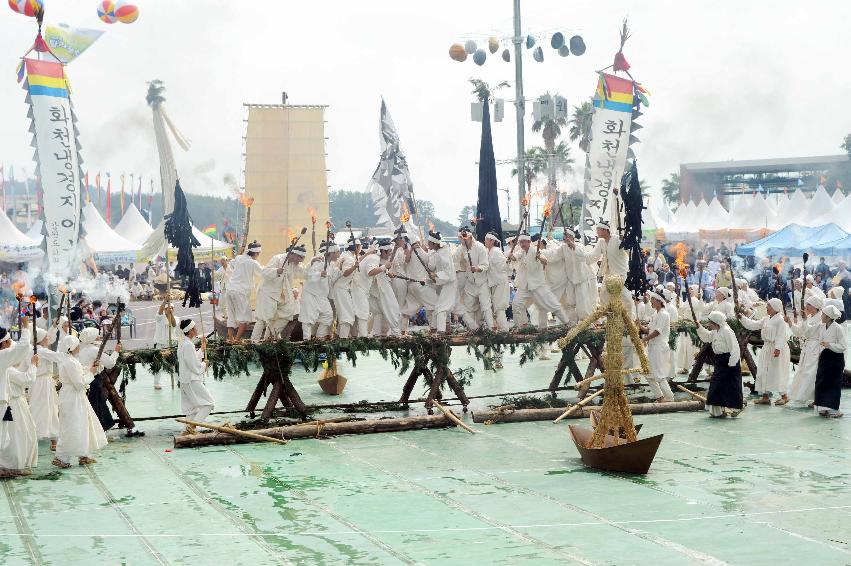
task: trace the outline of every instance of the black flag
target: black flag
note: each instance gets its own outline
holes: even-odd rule
[[[501,217],[499,207],[497,181],[490,120],[489,102],[485,99],[483,108],[482,131],[479,164],[479,180],[475,230],[477,240],[484,242],[485,236],[490,230],[498,234],[501,242],[503,237]]]
[[[189,214],[185,196],[178,179],[175,189],[175,200],[174,211],[164,217],[164,234],[167,242],[177,249],[177,263],[174,274],[179,277],[185,277],[188,283],[184,300],[184,307],[188,301],[190,307],[199,307],[201,303],[200,292],[196,275],[193,247],[199,247],[200,243],[193,234],[191,218]]]

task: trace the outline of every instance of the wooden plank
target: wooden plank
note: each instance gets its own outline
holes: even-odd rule
[[[544,409],[527,409],[495,411],[474,411],[472,415],[474,423],[482,423],[489,421],[502,423],[513,422],[539,421],[552,420],[564,413],[565,408],[548,408]],[[698,411],[703,409],[703,403],[696,401],[678,401],[667,403],[652,403],[632,404],[628,405],[633,415],[659,414],[686,411]],[[567,419],[588,418],[592,410],[599,410],[599,407],[586,407],[582,408],[581,414],[578,410],[573,414],[568,416]]]

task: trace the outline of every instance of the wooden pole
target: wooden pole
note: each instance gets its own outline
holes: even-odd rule
[[[694,392],[679,384],[674,385],[680,390],[687,393],[694,398],[704,403],[708,402],[706,398]]]
[[[176,421],[189,425],[209,429],[252,440],[272,442],[280,444],[287,444],[287,440],[282,438],[275,438],[247,431],[240,430],[228,425],[216,425],[208,423],[194,421],[184,418],[177,418]]]
[[[478,412],[474,412],[472,416],[475,423],[485,423],[489,424],[519,422],[542,421],[548,421],[558,416],[564,408],[544,408],[540,409],[494,410]],[[629,404],[630,412],[634,415],[662,414],[686,411],[697,411],[703,409],[703,402],[689,400],[666,403],[635,403]],[[567,417],[569,419],[576,419],[587,417],[593,412],[599,411],[599,407],[583,407],[581,413],[577,412]]]
[[[553,421],[553,423],[557,423],[571,414],[577,409],[581,408],[588,403],[593,399],[598,396],[602,394],[606,389],[602,388],[590,396],[586,398],[574,405],[569,408]]]
[[[433,404],[448,418],[456,424],[466,430],[472,434],[475,434],[475,431],[458,418],[455,414],[450,411],[437,401],[433,400]]]
[[[331,422],[321,423],[311,423],[257,430],[253,432],[262,436],[273,436],[277,438],[298,439],[314,439],[320,436],[332,436],[346,434],[363,434],[441,428],[453,426],[453,422],[444,415],[442,414],[400,418],[382,419],[374,419],[335,423]],[[229,429],[227,435],[200,434],[174,437],[174,448],[183,448],[253,442],[257,441],[243,436],[231,435]]]

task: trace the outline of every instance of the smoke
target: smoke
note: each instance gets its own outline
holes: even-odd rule
[[[104,273],[94,276],[86,273],[82,273],[69,279],[68,274],[58,275],[43,271],[41,266],[30,264],[27,271],[22,273],[26,293],[52,293],[57,294],[60,288],[69,288],[73,295],[81,295],[93,301],[98,300],[106,303],[115,301],[117,299],[124,303],[129,302],[130,296],[127,282],[112,275]]]
[[[207,193],[220,191],[220,186],[214,182],[212,175],[216,167],[215,160],[210,159],[194,166],[191,171],[192,178],[196,183],[201,185],[204,190],[199,192]]]
[[[234,198],[238,198],[241,194],[240,188],[238,183],[235,177],[231,173],[226,173],[223,177],[223,183],[230,193]]]
[[[121,151],[132,148],[147,147],[151,145],[151,129],[150,116],[143,109],[136,107],[131,107],[122,110],[100,123],[98,127],[93,131],[85,129],[82,135],[83,150],[84,154],[97,158],[98,163],[105,164],[109,163],[112,158]]]

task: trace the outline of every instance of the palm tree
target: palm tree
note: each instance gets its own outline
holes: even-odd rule
[[[473,89],[472,93],[476,96],[479,102],[486,102],[494,92],[500,89],[510,86],[508,82],[504,81],[492,87],[487,83],[479,79],[469,79],[469,82],[473,85]]]
[[[524,162],[524,177],[527,187],[527,195],[532,193],[531,189],[532,183],[539,175],[547,170],[547,161],[545,153],[540,147],[531,147],[526,150]],[[518,169],[516,166],[511,172],[511,176],[514,177],[518,175]]]
[[[583,102],[580,106],[574,106],[574,111],[569,123],[569,138],[571,142],[579,141],[579,146],[582,151],[587,153],[590,148],[591,127],[593,112],[593,99],[589,97],[588,101]]]
[[[541,133],[544,143],[544,147],[548,156],[554,155],[556,144],[556,139],[562,135],[562,128],[566,127],[568,122],[565,118],[552,116],[539,119],[533,122],[532,127],[533,132]],[[554,163],[551,163],[548,174],[549,188],[550,192],[555,192],[557,188],[556,168]],[[547,92],[545,96],[550,96]]]
[[[661,189],[664,200],[670,204],[674,204],[680,202],[680,178],[679,173],[670,173],[670,176],[662,181]]]

